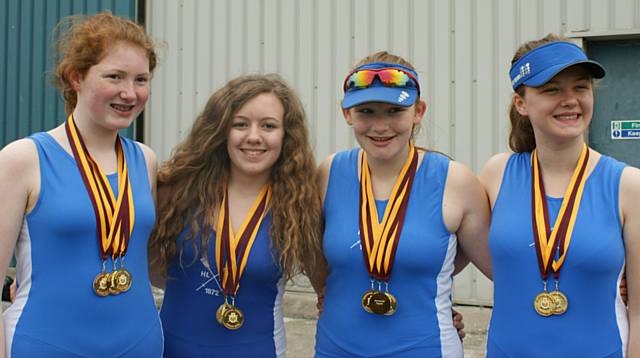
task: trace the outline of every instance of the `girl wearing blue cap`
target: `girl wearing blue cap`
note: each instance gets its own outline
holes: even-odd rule
[[[416,148],[413,143],[413,136],[426,111],[426,103],[421,100],[418,76],[412,65],[400,57],[381,51],[364,58],[346,78],[344,84],[343,113],[361,147],[330,156],[320,167],[320,179],[324,202],[325,227],[323,246],[329,269],[324,296],[324,307],[317,326],[316,357],[462,357],[462,347],[451,318],[451,285],[457,248],[461,247],[469,258],[489,277],[490,271],[486,234],[489,222],[489,208],[482,186],[470,170],[441,154]]]
[[[159,199],[158,222],[152,237],[152,253],[158,259],[153,267],[166,273],[166,284],[161,316],[165,338],[165,357],[282,357],[285,353],[285,337],[282,304],[285,281],[300,269],[306,273],[323,271],[315,267],[324,264],[323,258],[312,255],[320,252],[321,209],[317,186],[312,176],[315,171],[315,163],[309,143],[305,112],[295,92],[277,75],[248,75],[233,79],[212,95],[184,142],[177,147],[172,158],[161,167],[159,174]],[[164,277],[155,274],[155,285],[165,286]]]
[[[490,236],[494,281],[494,306],[487,342],[487,357],[611,357],[638,356],[640,342],[638,320],[640,305],[639,297],[640,217],[640,171],[599,153],[586,145],[583,136],[592,118],[594,101],[593,78],[603,78],[605,71],[601,65],[588,59],[579,47],[553,34],[542,39],[526,43],[518,49],[513,59],[510,75],[514,92],[510,113],[511,129],[509,144],[514,153],[501,153],[489,160],[481,174],[493,209]],[[628,312],[617,289],[626,266],[628,281]]]

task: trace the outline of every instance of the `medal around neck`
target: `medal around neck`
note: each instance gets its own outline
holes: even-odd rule
[[[584,144],[581,154],[565,193],[553,230],[551,230],[544,184],[542,177],[542,169],[539,163],[536,149],[532,153],[531,158],[532,178],[531,191],[532,213],[532,223],[537,260],[541,277],[544,285],[544,290],[534,298],[534,307],[537,313],[545,317],[564,314],[568,310],[569,304],[567,296],[558,290],[560,271],[567,254],[578,212],[586,180],[586,172],[589,161],[589,148]],[[547,293],[547,281],[552,270],[556,285],[555,291]]]
[[[228,329],[236,330],[243,326],[245,318],[241,310],[235,306],[235,299],[238,292],[240,280],[245,270],[249,254],[256,239],[259,227],[266,213],[271,196],[271,189],[269,185],[265,185],[256,199],[248,215],[245,219],[238,233],[234,234],[229,213],[229,207],[226,188],[219,211],[217,228],[216,249],[216,267],[219,274],[221,287],[226,301],[216,310],[216,321]]]
[[[74,158],[92,205],[97,225],[97,233],[99,252],[102,263],[102,272],[95,277],[93,283],[93,291],[100,297],[119,294],[129,289],[131,282],[131,274],[127,272],[127,283],[119,284],[122,279],[119,271],[123,271],[122,264],[133,229],[135,218],[134,204],[127,164],[121,139],[118,135],[115,142],[117,159],[118,189],[118,196],[116,197],[105,174],[88,151],[82,137],[75,124],[74,118],[71,114],[65,124],[65,130]],[[105,268],[109,255],[114,263],[114,272],[107,274]],[[115,270],[117,259],[121,260],[121,270]]]
[[[413,180],[416,172],[418,160],[418,153],[414,146],[410,143],[410,154],[400,172],[392,190],[382,221],[380,222],[373,192],[371,176],[365,152],[362,153],[360,186],[359,213],[360,238],[365,266],[371,279],[371,289],[363,294],[361,298],[361,305],[366,312],[381,315],[392,315],[396,312],[398,303],[396,298],[389,291],[389,282],[392,268],[406,213]],[[377,280],[379,289],[374,290],[374,284]],[[384,283],[385,290],[380,289]]]

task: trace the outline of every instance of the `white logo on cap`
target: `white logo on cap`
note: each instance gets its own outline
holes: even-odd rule
[[[408,98],[409,97],[410,97],[409,93],[405,91],[402,91],[397,100],[398,102],[402,102]]]
[[[529,62],[528,62],[521,66],[519,70],[519,74],[515,76],[513,80],[511,81],[512,85],[512,86],[523,78],[530,74],[531,72],[531,66]]]

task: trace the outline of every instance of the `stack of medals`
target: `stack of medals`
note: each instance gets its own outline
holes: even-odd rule
[[[367,312],[382,315],[393,315],[397,309],[397,300],[388,290],[390,276],[407,209],[410,194],[418,163],[418,153],[414,146],[410,143],[410,154],[399,175],[394,186],[385,211],[382,223],[380,223],[372,187],[371,176],[366,157],[366,151],[362,155],[361,164],[359,224],[360,228],[360,237],[365,266],[371,279],[371,289],[362,295],[361,302],[363,309]],[[377,289],[373,286],[377,281]],[[381,289],[384,282],[384,291]]]
[[[564,196],[560,210],[553,229],[551,231],[544,185],[536,149],[532,154],[532,223],[538,263],[544,287],[542,292],[537,295],[534,300],[534,307],[537,313],[542,316],[561,315],[568,310],[568,299],[558,288],[560,270],[566,257],[578,211],[586,179],[586,170],[589,159],[589,150],[585,143],[580,158]],[[547,292],[547,281],[551,268],[554,271],[555,291]]]
[[[216,310],[216,318],[219,323],[228,329],[233,330],[239,329],[243,324],[245,315],[235,306],[235,298],[239,287],[239,283],[246,267],[248,257],[257,235],[261,223],[265,215],[271,196],[271,189],[269,185],[265,185],[256,199],[248,216],[244,221],[237,235],[233,235],[226,188],[218,215],[216,249],[216,265],[225,298],[225,302]]]
[[[118,197],[116,198],[105,174],[89,153],[71,115],[65,123],[65,129],[74,157],[93,207],[97,225],[98,245],[102,262],[102,270],[95,278],[93,282],[93,290],[98,296],[103,297],[110,295],[116,295],[130,289],[132,282],[132,274],[124,268],[124,259],[134,224],[134,205],[127,165],[120,137],[116,139],[115,145],[117,154],[118,170]],[[109,255],[113,261],[113,271],[109,273],[106,269],[106,265]],[[120,258],[120,269],[116,266]]]

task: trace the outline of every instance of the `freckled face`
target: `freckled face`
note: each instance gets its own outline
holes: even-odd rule
[[[108,49],[104,58],[88,70],[84,77],[75,76],[71,82],[78,95],[78,103],[73,115],[81,120],[90,120],[93,124],[110,129],[118,129],[127,128],[143,109],[149,96],[149,81],[151,77],[148,56],[142,48],[119,41]]]

